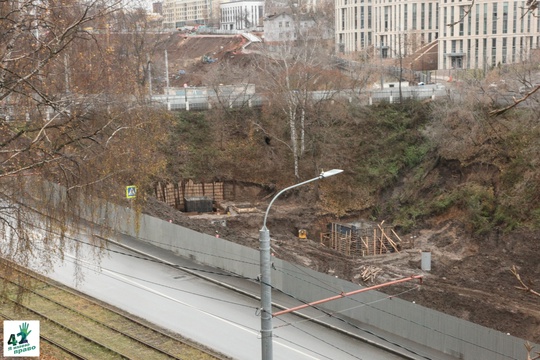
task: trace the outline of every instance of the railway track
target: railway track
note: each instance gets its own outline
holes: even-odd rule
[[[0,274],[0,282],[3,286],[3,300],[0,304],[0,316],[7,320],[13,319],[40,320],[41,339],[70,357],[76,359],[146,359],[150,360],[167,359],[223,359],[227,358],[177,335],[171,334],[134,317],[39,275],[15,266],[9,275]]]

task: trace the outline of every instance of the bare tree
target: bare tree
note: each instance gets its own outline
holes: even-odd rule
[[[257,69],[267,81],[263,82],[264,90],[271,102],[284,116],[287,122],[289,140],[286,142],[291,152],[293,160],[294,175],[299,178],[300,160],[306,151],[306,131],[308,131],[308,114],[310,106],[315,102],[332,98],[344,84],[340,82],[340,73],[333,73],[330,77],[332,60],[328,51],[325,47],[324,36],[318,32],[315,20],[304,14],[292,12],[284,17],[285,26],[281,36],[284,40],[273,44],[267,44],[263,55],[266,60],[257,62]]]
[[[137,70],[126,62],[118,61],[111,29],[115,22],[114,16],[122,7],[121,2],[100,1],[82,2],[75,1],[61,2],[6,1],[0,4],[0,200],[0,230],[8,241],[0,251],[2,257],[22,262],[30,260],[32,253],[39,253],[50,261],[65,250],[63,239],[70,225],[77,225],[72,219],[91,206],[82,200],[92,195],[107,194],[109,198],[121,202],[125,184],[145,186],[163,163],[156,156],[154,140],[162,136],[161,127],[163,115],[135,100],[136,87],[125,85],[135,83]],[[58,191],[47,184],[61,185],[66,190]],[[33,210],[45,216],[37,219]]]

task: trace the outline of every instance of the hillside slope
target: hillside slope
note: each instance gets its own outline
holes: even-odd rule
[[[165,150],[169,158],[167,179],[190,178],[196,180],[218,179],[250,183],[261,191],[259,196],[243,199],[259,212],[227,216],[227,227],[217,227],[207,216],[190,217],[154,202],[145,211],[209,234],[219,231],[221,237],[258,249],[257,235],[271,191],[314,176],[324,169],[343,168],[344,174],[288,194],[274,205],[269,221],[269,228],[275,241],[275,256],[366,285],[359,276],[365,266],[371,265],[381,269],[373,284],[421,272],[420,267],[421,251],[431,251],[432,267],[420,289],[412,291],[410,285],[397,286],[384,291],[434,309],[540,344],[540,298],[516,288],[521,285],[510,271],[514,265],[528,285],[538,290],[540,274],[540,168],[538,163],[540,156],[537,99],[532,97],[528,105],[498,117],[488,116],[493,104],[480,102],[463,91],[461,100],[449,99],[432,103],[384,104],[361,109],[349,103],[319,103],[306,110],[306,149],[300,160],[300,180],[294,177],[286,121],[278,104],[260,109],[216,109],[203,113],[179,113]],[[329,222],[357,221],[362,219],[393,225],[402,238],[414,239],[414,248],[390,255],[354,258],[342,255],[321,245],[319,237]],[[298,240],[298,229],[308,229],[309,240]]]

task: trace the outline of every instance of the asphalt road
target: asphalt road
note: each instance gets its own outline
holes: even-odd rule
[[[258,312],[259,301],[252,298],[166,264],[143,258],[140,251],[149,252],[163,260],[193,269],[202,269],[202,266],[168,252],[144,244],[129,238],[116,239],[132,248],[140,247],[136,252],[125,247],[112,244],[100,255],[97,247],[86,245],[90,236],[78,235],[73,237],[85,244],[79,246],[76,257],[74,251],[65,253],[63,261],[59,259],[45,275],[85,293],[189,338],[236,359],[259,359],[261,355],[261,341],[259,337],[260,319]],[[274,320],[274,359],[356,359],[383,360],[404,359],[402,357],[294,315],[286,315]],[[253,281],[241,279],[232,279],[236,282],[245,282],[245,288],[256,290],[258,285]],[[201,274],[208,274],[208,268]],[[222,278],[231,277],[215,275]]]

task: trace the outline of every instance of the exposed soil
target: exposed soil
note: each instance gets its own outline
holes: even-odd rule
[[[536,291],[540,291],[540,245],[538,232],[514,232],[510,235],[493,234],[480,240],[472,238],[461,223],[455,220],[459,218],[458,214],[446,214],[445,218],[435,219],[413,234],[398,234],[404,239],[414,239],[414,248],[388,255],[353,258],[342,255],[320,244],[319,235],[333,219],[317,216],[312,204],[299,198],[285,198],[273,205],[268,224],[272,236],[274,254],[279,258],[364,285],[371,285],[415,274],[424,274],[424,283],[417,291],[415,282],[383,289],[390,294],[398,294],[400,298],[507,333],[540,344],[540,297],[516,288],[521,285],[509,270],[515,265],[524,281]],[[195,230],[212,235],[219,233],[220,237],[258,250],[258,235],[267,203],[254,191],[244,199],[245,203],[221,204],[225,208],[230,205],[256,209],[252,212],[227,215],[187,215],[171,208],[151,198],[144,212]],[[245,41],[242,37],[214,38],[186,38],[181,35],[174,35],[174,44],[169,51],[171,74],[185,68],[187,73],[177,76],[170,86],[203,85],[206,74],[221,62],[228,61],[241,63],[247,61],[240,50]],[[364,283],[359,275],[364,267],[369,265],[382,269],[372,282]],[[431,271],[423,272],[420,267],[422,251],[431,251]],[[452,179],[461,179],[463,174],[448,174],[442,177],[450,187]],[[205,53],[218,60],[208,65],[200,60]],[[299,229],[307,229],[308,241],[297,237]],[[340,219],[341,222],[362,220],[357,219]],[[226,220],[224,226],[214,220]]]
[[[385,288],[384,293],[397,294],[400,298],[507,333],[540,344],[540,298],[515,288],[520,285],[510,270],[514,264],[523,279],[538,290],[540,286],[536,281],[540,272],[540,263],[537,256],[540,252],[540,245],[536,240],[539,234],[524,233],[486,238],[480,243],[469,238],[458,223],[443,219],[431,227],[414,234],[400,234],[401,238],[414,236],[414,248],[387,255],[356,258],[344,256],[320,244],[318,236],[328,220],[307,212],[308,204],[299,204],[297,198],[274,203],[267,224],[271,234],[274,255],[282,259],[367,286],[416,274],[424,274],[423,286],[418,287],[412,282]],[[255,198],[250,204],[234,204],[252,208],[253,212],[238,214],[222,215],[210,214],[188,215],[171,208],[151,198],[145,212],[195,230],[212,235],[219,233],[220,237],[258,250],[258,232],[261,226],[267,203]],[[381,269],[373,281],[363,282],[360,276],[362,269],[370,265]],[[421,271],[421,251],[431,251],[431,272]],[[308,240],[300,239],[296,236],[301,228],[308,229]],[[215,220],[225,220],[226,226]],[[233,204],[221,204],[225,207]]]

